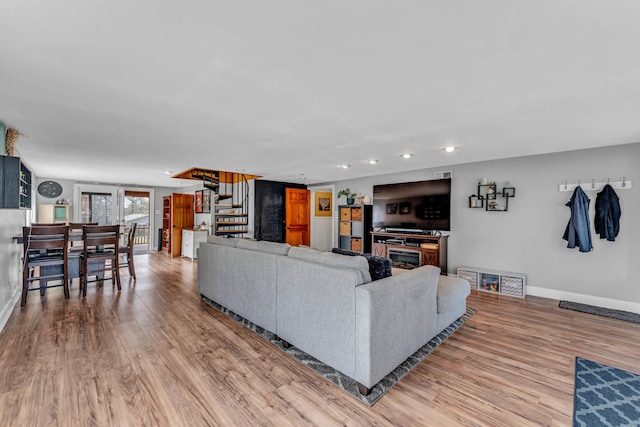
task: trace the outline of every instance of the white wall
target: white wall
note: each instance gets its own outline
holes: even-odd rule
[[[333,216],[324,217],[320,216],[315,216],[315,191],[335,193],[335,189],[333,185],[330,186],[308,187],[310,191],[310,246],[313,248],[324,251],[329,251],[335,246],[333,237],[334,233],[333,226],[334,222],[333,217],[337,218],[337,208],[336,199],[332,197],[332,210]]]
[[[371,194],[375,184],[433,179],[434,170],[452,170],[452,228],[449,239],[448,272],[453,275],[460,266],[491,268],[528,274],[529,294],[583,302],[640,312],[640,288],[634,264],[640,260],[640,229],[636,220],[640,211],[640,177],[634,175],[640,163],[640,143],[610,147],[449,166],[338,182],[336,188],[350,187],[356,193]],[[593,215],[596,192],[586,191],[591,200],[591,222],[594,250],[589,253],[581,253],[576,249],[567,249],[562,236],[569,218],[569,208],[565,206],[572,192],[558,192],[558,185],[565,181],[586,183],[591,181],[622,180],[635,180],[633,189],[616,191],[622,207],[621,230],[615,242],[600,240],[593,229]],[[468,208],[468,197],[476,192],[478,179],[487,177],[501,188],[505,180],[516,188],[516,198],[509,200],[509,212],[490,212]]]
[[[18,245],[13,241],[13,237],[18,234],[22,233],[22,227],[26,225],[27,217],[32,212],[29,210],[0,209],[0,323],[0,331],[4,327],[16,303],[20,297],[20,292],[22,288],[22,275],[21,265],[22,245]]]

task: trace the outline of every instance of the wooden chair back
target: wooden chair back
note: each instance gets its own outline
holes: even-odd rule
[[[63,286],[65,298],[69,299],[68,274],[68,225],[56,225],[54,226],[47,226],[23,227],[23,247],[24,261],[23,272],[21,306],[26,306],[28,291],[39,290],[43,296],[46,288]],[[40,286],[32,289],[29,284],[36,281],[40,282]],[[62,284],[53,285],[52,282],[62,281]],[[37,271],[35,267],[40,267]],[[39,274],[35,275],[38,270]]]
[[[84,225],[82,229],[83,233],[83,242],[85,255],[89,251],[105,252],[112,251],[117,255],[119,247],[119,225],[108,225],[104,226],[94,225]]]
[[[70,231],[81,231],[84,225],[98,225],[98,223],[96,222],[92,222],[90,223],[69,223],[69,227]]]
[[[68,234],[69,230],[66,225],[57,225],[53,226],[49,225],[46,226],[42,225],[41,226],[29,227],[23,227],[23,246],[25,256],[29,251],[42,250],[47,250],[64,249],[65,254],[68,241]]]
[[[134,254],[135,236],[137,228],[137,223],[133,223],[130,228],[127,235],[127,245],[120,248],[120,254],[125,256],[125,261],[122,261],[122,257],[119,258],[119,268],[128,267],[129,272],[131,277],[136,280],[135,268],[134,263]]]
[[[69,223],[69,228],[70,232],[81,232],[84,225],[98,225],[97,221],[91,223]],[[82,242],[78,241],[74,242],[71,242],[70,245],[72,248],[72,252],[76,253],[82,251]]]
[[[127,235],[127,243],[126,247],[131,249],[132,250],[134,246],[135,242],[135,236],[137,229],[138,224],[136,223],[132,223]]]
[[[82,229],[83,237],[83,250],[81,254],[81,282],[83,297],[86,297],[90,264],[94,264],[90,274],[106,272],[111,270],[111,279],[117,286],[118,290],[121,290],[120,278],[118,265],[119,251],[119,237],[120,225],[114,225],[100,226],[98,225],[84,225]],[[101,280],[100,274],[96,280]]]

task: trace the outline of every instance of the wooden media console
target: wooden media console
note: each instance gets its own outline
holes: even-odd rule
[[[415,268],[424,265],[432,265],[440,267],[442,275],[447,275],[447,235],[431,235],[407,233],[383,232],[372,232],[372,255],[382,256],[392,259],[393,267],[404,268]]]

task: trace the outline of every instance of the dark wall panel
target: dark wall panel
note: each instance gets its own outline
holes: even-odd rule
[[[255,185],[255,203],[254,210],[255,238],[258,240],[264,240],[278,242],[284,242],[285,238],[285,188],[297,188],[306,189],[306,185],[282,182],[261,180],[256,180]]]

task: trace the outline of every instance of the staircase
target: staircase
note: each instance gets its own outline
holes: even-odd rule
[[[204,187],[212,191],[212,204],[213,215],[212,234],[219,235],[242,235],[248,233],[249,204],[249,180],[260,178],[260,176],[234,172],[230,172],[194,167],[172,176],[172,178],[202,181]]]
[[[248,222],[249,208],[248,204],[249,196],[249,185],[246,174],[240,173],[219,171],[217,191],[214,197],[214,215],[213,234],[218,235],[240,235],[248,233]]]
[[[195,179],[201,179],[203,182],[203,186],[208,189],[212,190],[213,194],[217,194],[219,190],[219,172],[217,171],[204,170],[200,170],[193,173],[192,176]]]

